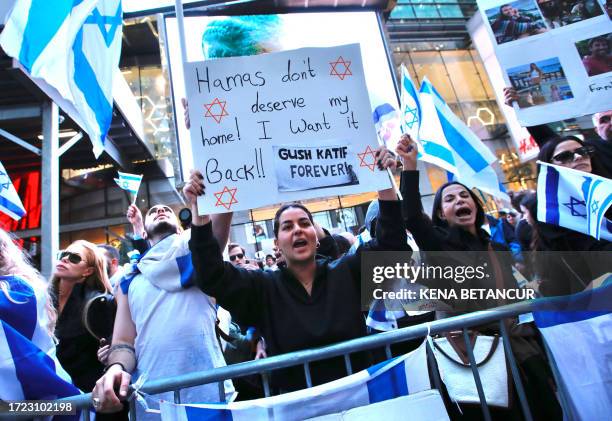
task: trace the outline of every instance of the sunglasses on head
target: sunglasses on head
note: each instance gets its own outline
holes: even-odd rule
[[[229,256],[230,261],[235,261],[237,259],[242,259],[244,256],[244,254],[240,253],[237,254]]]
[[[576,154],[582,157],[590,156],[595,150],[591,147],[587,146],[583,146],[572,151],[565,151],[553,156],[553,160],[563,163],[568,163],[574,160]]]
[[[61,251],[58,256],[58,260],[62,260],[63,258],[67,257],[69,262],[74,264],[78,264],[82,261],[82,257],[78,254],[67,251]]]

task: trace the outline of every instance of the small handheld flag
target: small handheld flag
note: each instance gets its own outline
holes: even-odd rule
[[[142,179],[143,175],[138,175],[126,173],[118,172],[119,178],[115,178],[114,180],[121,189],[128,191],[133,194],[133,198],[132,203],[135,203],[138,192]]]
[[[537,217],[539,221],[563,227],[589,235],[598,239],[612,240],[612,222],[605,218],[605,214],[612,204],[612,180],[604,177],[538,161],[540,171],[538,179],[537,202]]]
[[[18,220],[26,214],[26,212],[20,199],[6,171],[1,162],[0,163],[0,210],[14,219]]]

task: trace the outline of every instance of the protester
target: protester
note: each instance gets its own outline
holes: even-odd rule
[[[76,386],[83,390],[91,390],[94,386],[96,381],[102,374],[104,367],[97,359],[98,340],[88,332],[83,322],[85,305],[89,300],[101,294],[110,293],[111,289],[106,270],[104,257],[95,244],[82,240],[77,240],[64,250],[60,252],[54,274],[50,282],[50,289],[58,315],[56,330],[56,335],[59,341],[57,347],[58,358],[62,365],[71,376]]]
[[[123,275],[123,270],[119,263],[120,258],[118,250],[114,247],[110,245],[106,244],[99,244],[98,246],[104,253],[106,264],[107,274],[111,285],[114,289],[116,285]]]
[[[0,228],[0,317],[1,334],[5,337],[11,336],[10,346],[8,342],[7,354],[2,353],[0,367],[0,400],[46,399],[71,396],[79,393],[78,389],[72,385],[71,378],[62,367],[56,357],[56,348],[54,340],[54,333],[57,314],[49,295],[46,283],[37,270],[31,265],[28,257],[14,242],[13,238]]]
[[[609,262],[601,260],[601,254],[589,252],[604,251],[612,251],[612,243],[604,240],[598,240],[588,235],[559,226],[545,223],[537,220],[537,202],[534,197],[522,203],[532,219],[536,219],[532,226],[534,230],[534,241],[531,249],[539,253],[534,254],[534,269],[540,278],[540,292],[544,295],[563,295],[582,291],[595,278],[609,271]],[[597,156],[593,155],[594,150],[579,139],[573,136],[568,136],[547,141],[541,148],[537,160],[609,178],[607,171],[600,163]]]
[[[612,71],[612,55],[610,55],[610,43],[607,37],[602,36],[593,38],[588,41],[589,55],[583,57],[582,62],[589,76],[594,76]]]
[[[512,259],[508,257],[508,249],[502,245],[491,241],[485,231],[481,229],[485,216],[482,206],[473,192],[458,182],[447,183],[439,188],[435,195],[431,220],[424,214],[419,191],[419,173],[416,169],[417,163],[417,144],[406,134],[401,137],[396,150],[402,162],[404,170],[401,175],[400,189],[403,197],[402,210],[406,226],[412,234],[420,249],[425,252],[429,265],[439,265],[443,267],[458,265],[476,267],[481,264],[493,269],[494,275],[489,278],[466,280],[460,285],[453,280],[447,281],[438,281],[431,286],[437,288],[517,288],[511,271]],[[531,326],[516,325],[514,320],[507,320],[510,332],[510,341],[531,393],[527,395],[533,405],[534,399],[538,401],[537,410],[542,419],[559,419],[560,409],[549,384],[550,378],[542,352],[535,338],[536,334]],[[468,299],[453,303],[455,310],[470,311],[484,308],[483,304]],[[508,410],[500,409],[495,411],[495,416],[501,419],[517,417],[519,412],[516,405],[512,405]],[[463,419],[480,419],[481,413],[464,407],[464,416],[456,415],[452,418]],[[498,327],[484,326],[477,329],[482,333],[494,333]],[[426,252],[441,252],[445,252],[443,257],[429,258]],[[470,257],[465,252],[478,252],[479,257]],[[503,300],[499,301],[494,305],[503,304]]]
[[[245,248],[239,244],[235,243],[230,243],[228,246],[228,256],[230,261],[233,265],[237,267],[241,267],[246,269],[253,270],[259,269],[258,265],[248,260],[247,257]]]
[[[265,256],[265,265],[264,270],[269,271],[273,271],[278,270],[278,268],[276,264],[276,260],[275,256],[269,254]]]
[[[133,205],[128,210],[128,217],[137,233],[144,226],[144,234],[151,247],[122,279],[116,295],[118,309],[112,343],[109,352],[106,373],[97,382],[92,395],[93,402],[98,412],[113,412],[121,409],[121,401],[127,397],[127,389],[133,372],[135,380],[144,375],[149,381],[195,371],[202,371],[226,366],[215,333],[216,309],[212,299],[193,286],[191,259],[187,245],[191,232],[181,230],[175,214],[167,205],[156,205],[149,209],[143,224],[141,212]],[[234,392],[230,381],[226,381],[222,391],[217,383],[181,389],[181,401],[185,403],[202,402],[226,402]],[[221,245],[226,243],[229,231],[228,214],[216,215],[215,233]],[[173,394],[168,392],[147,397],[146,402],[150,407],[157,408],[159,399],[173,400]],[[137,411],[138,419],[157,419],[138,404]]]
[[[223,262],[220,245],[212,234],[212,225],[207,215],[198,217],[196,210],[196,197],[204,193],[203,176],[195,170],[183,191],[192,206],[193,220],[193,234],[190,242],[197,285],[205,292],[216,297],[220,305],[229,310],[239,323],[257,327],[266,339],[269,356],[335,343],[365,335],[366,331],[361,309],[360,285],[361,253],[344,257],[332,263],[329,259],[316,259],[318,238],[311,214],[303,205],[295,203],[284,205],[278,210],[274,219],[276,242],[286,261],[287,267],[275,272],[247,271]],[[379,191],[380,212],[376,239],[360,249],[388,250],[407,250],[405,230],[397,230],[397,222],[401,217],[399,203],[393,189]],[[319,384],[347,375],[343,358],[335,358],[311,364],[312,384]],[[302,366],[271,373],[273,386],[282,392],[306,387]],[[383,147],[376,152],[380,170],[395,166],[395,159]],[[362,356],[355,356],[353,371],[366,367],[369,361]]]

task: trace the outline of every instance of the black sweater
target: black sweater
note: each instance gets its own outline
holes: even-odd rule
[[[376,238],[358,251],[356,255],[346,256],[334,261],[327,259],[317,259],[317,269],[310,296],[289,269],[285,268],[272,272],[258,270],[250,271],[238,268],[223,260],[220,247],[212,232],[212,224],[193,227],[189,246],[192,253],[196,285],[209,295],[216,298],[218,304],[227,309],[240,325],[255,326],[266,339],[268,352],[270,356],[326,345],[367,335],[362,311],[360,290],[361,272],[361,249],[378,250],[408,250],[405,229],[396,223],[401,220],[401,209],[398,201],[380,201],[380,219],[377,225]],[[310,364],[313,384],[320,384],[347,375],[342,357]],[[272,384],[281,391],[297,390],[306,386],[303,368],[299,367],[276,371],[272,375]],[[364,369],[368,362],[362,355],[356,358],[354,370]]]

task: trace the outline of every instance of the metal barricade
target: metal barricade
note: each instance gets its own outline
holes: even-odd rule
[[[388,332],[384,332],[315,349],[309,349],[199,372],[191,373],[158,380],[147,381],[140,389],[143,393],[152,394],[173,391],[175,403],[180,403],[180,390],[186,388],[214,382],[222,382],[227,379],[255,374],[261,374],[265,396],[270,396],[269,371],[302,365],[308,388],[312,387],[312,383],[309,364],[314,361],[340,356],[344,357],[347,375],[353,374],[349,355],[364,350],[384,347],[388,358],[391,358],[391,344],[451,331],[462,330],[472,371],[475,381],[483,414],[485,420],[491,420],[490,414],[468,333],[468,328],[498,322],[507,361],[525,420],[532,421],[532,416],[520,376],[518,367],[511,348],[507,328],[503,319],[511,318],[531,311],[531,305],[528,301],[499,307],[491,310],[475,312],[433,321]],[[91,404],[91,393],[70,397],[60,400],[73,402],[77,408],[89,408]],[[440,391],[441,381],[436,370],[432,370],[434,387]],[[433,350],[427,345],[428,363],[433,366],[434,359]],[[130,403],[130,414],[135,414],[135,398]],[[564,407],[565,398],[561,389],[560,406]]]

